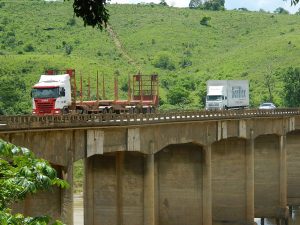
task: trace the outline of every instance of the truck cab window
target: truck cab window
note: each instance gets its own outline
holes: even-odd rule
[[[64,97],[65,95],[65,88],[63,87],[61,88],[60,89],[60,96]]]
[[[35,98],[55,98],[59,97],[59,88],[55,87],[56,88],[36,88],[32,89],[32,97]]]

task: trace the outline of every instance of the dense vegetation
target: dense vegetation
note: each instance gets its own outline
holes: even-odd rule
[[[11,2],[0,1],[0,114],[29,113],[31,108],[30,91],[32,85],[37,82],[40,75],[46,68],[74,68],[85,77],[91,76],[94,81],[97,69],[100,75],[104,75],[107,83],[107,95],[112,98],[113,76],[119,73],[120,87],[124,86],[128,76],[140,71],[145,74],[156,72],[160,75],[161,108],[166,109],[175,107],[192,108],[202,108],[205,95],[205,84],[208,79],[250,79],[251,101],[252,107],[256,107],[260,102],[269,100],[271,95],[273,101],[279,106],[285,106],[284,75],[289,67],[295,68],[299,65],[300,31],[299,15],[291,15],[273,14],[262,12],[232,11],[211,11],[174,8],[161,5],[148,4],[130,5],[109,5],[111,33],[83,26],[82,20],[73,17],[72,1],[52,2],[33,1]],[[126,98],[126,92],[121,94]]]
[[[36,158],[32,152],[26,148],[13,145],[0,139],[0,225],[46,225],[50,223],[51,218],[45,215],[42,215],[38,217],[25,217],[21,214],[11,214],[11,208],[12,204],[23,199],[27,196],[43,190],[48,190],[54,186],[65,188],[69,185],[66,182],[58,178],[57,174],[54,168],[52,168],[48,162],[44,160]],[[61,221],[51,222],[52,225],[63,225]]]

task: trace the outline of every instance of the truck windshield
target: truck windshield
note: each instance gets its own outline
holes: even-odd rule
[[[207,97],[207,101],[222,101],[223,97],[222,95],[208,95]]]
[[[36,88],[32,89],[32,97],[35,98],[55,98],[59,97],[59,88],[57,87],[53,88]]]

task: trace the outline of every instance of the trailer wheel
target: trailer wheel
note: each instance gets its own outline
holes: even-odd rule
[[[139,113],[139,108],[135,107],[137,108],[134,108],[134,112],[133,110],[134,114],[139,114],[140,112]]]
[[[155,107],[151,107],[150,109],[150,113],[152,113],[152,114],[156,112],[156,111]]]
[[[134,112],[133,108],[129,108],[128,111],[129,114],[133,114]]]

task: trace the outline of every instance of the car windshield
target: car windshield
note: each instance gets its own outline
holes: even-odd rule
[[[260,106],[272,106],[272,103],[264,103]]]
[[[57,87],[53,88],[36,88],[32,89],[32,97],[35,98],[55,98],[59,97],[59,88]]]
[[[224,98],[221,98],[224,96],[220,95],[208,95],[207,97],[207,101],[220,101]]]

